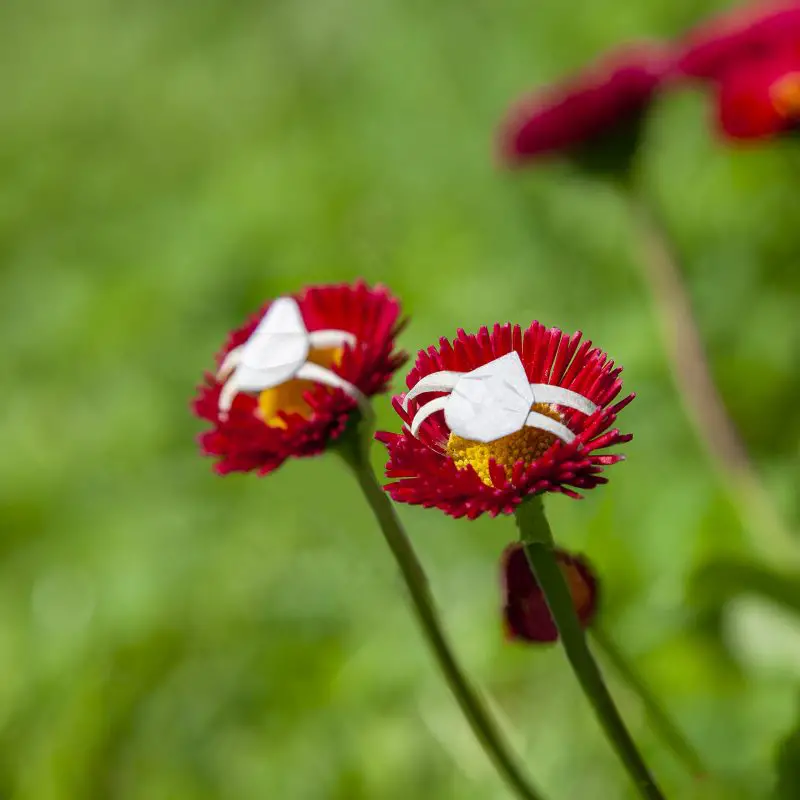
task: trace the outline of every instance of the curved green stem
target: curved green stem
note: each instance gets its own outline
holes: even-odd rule
[[[708,773],[698,754],[660,704],[655,696],[627,658],[623,654],[611,638],[595,622],[591,629],[592,636],[607,659],[632,691],[639,699],[644,707],[654,729],[661,738],[672,750],[676,757],[682,761],[697,780],[705,779]]]
[[[522,771],[481,698],[462,670],[445,635],[435,607],[426,576],[390,500],[379,484],[366,455],[366,447],[352,441],[343,443],[338,450],[352,471],[376,519],[386,541],[394,556],[408,590],[412,606],[423,633],[450,688],[475,735],[493,762],[498,772],[517,796],[523,800],[543,800],[543,796],[535,789]]]
[[[640,251],[639,263],[652,298],[671,372],[687,415],[718,474],[724,477],[731,501],[745,526],[751,532],[753,545],[772,563],[800,563],[800,551],[759,474],[715,384],[708,359],[672,240],[639,181],[631,180],[622,187],[634,225]]]
[[[644,762],[614,703],[588,645],[577,615],[569,588],[554,554],[552,534],[544,514],[541,498],[535,497],[521,505],[517,511],[517,521],[527,558],[541,588],[558,629],[567,658],[609,741],[643,798],[650,800],[664,800],[664,796]]]

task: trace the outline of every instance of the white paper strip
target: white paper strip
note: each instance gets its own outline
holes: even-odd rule
[[[576,392],[558,386],[547,384],[530,384],[534,397],[534,403],[556,404],[574,409],[588,415],[594,414],[598,407],[587,398]]]
[[[526,426],[543,430],[553,434],[568,444],[572,443],[576,439],[575,435],[568,427],[557,421],[543,414],[536,412],[531,412],[528,416],[525,423]]]
[[[449,397],[436,398],[427,403],[419,409],[412,421],[410,429],[412,435],[417,437],[418,433],[420,427],[426,419],[436,412],[444,410]]]
[[[432,392],[448,392],[452,390],[460,378],[463,377],[464,373],[447,371],[439,371],[441,372],[432,373],[421,378],[415,386],[407,392],[403,400],[403,406],[406,410],[409,402],[420,394]]]
[[[328,369],[312,363],[305,363],[296,374],[297,378],[329,386],[343,391],[356,400],[363,413],[372,411],[368,398],[355,386]]]
[[[344,331],[332,329],[327,329],[310,332],[308,337],[311,347],[315,349],[332,349],[347,345],[354,347],[357,341],[354,334]]]

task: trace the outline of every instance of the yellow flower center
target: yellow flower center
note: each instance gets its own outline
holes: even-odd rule
[[[774,107],[780,115],[787,119],[800,118],[800,72],[793,72],[784,76],[771,85],[770,92],[771,101]]]
[[[299,414],[307,419],[311,417],[312,411],[310,407],[303,397],[304,393],[320,385],[311,381],[296,379],[292,379],[274,388],[263,391],[258,396],[258,408],[261,418],[269,427],[287,428],[285,421],[279,416],[279,412]],[[310,350],[307,362],[327,368],[338,366],[341,362],[342,348]]]
[[[488,443],[479,442],[463,438],[451,433],[447,443],[447,451],[458,469],[465,469],[472,466],[483,482],[488,486],[493,486],[489,471],[489,463],[492,459],[498,464],[504,467],[507,477],[511,477],[513,466],[520,460],[527,467],[543,455],[555,441],[556,437],[552,434],[537,428],[525,426],[521,430]],[[562,421],[562,416],[548,404],[534,404],[531,410],[545,415],[556,421]]]

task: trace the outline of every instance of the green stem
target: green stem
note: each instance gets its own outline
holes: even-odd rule
[[[462,670],[446,638],[433,601],[426,576],[390,500],[379,484],[366,455],[366,448],[352,442],[343,442],[338,450],[352,471],[377,521],[385,539],[394,556],[408,590],[414,611],[423,633],[450,688],[475,735],[494,764],[498,772],[517,796],[523,800],[542,800],[542,796],[531,784],[512,755],[499,728],[492,718],[481,698]]]
[[[618,711],[588,646],[576,612],[568,585],[555,557],[551,532],[544,514],[541,498],[535,497],[521,505],[517,511],[517,522],[528,560],[541,588],[558,629],[567,658],[608,739],[643,798],[650,800],[665,800],[663,795],[642,758]]]
[[[592,637],[601,649],[606,658],[633,692],[637,695],[645,709],[656,732],[671,749],[678,759],[684,763],[696,779],[705,779],[708,773],[697,752],[661,706],[657,699],[630,662],[623,654],[611,638],[595,622],[591,629]]]
[[[793,538],[757,470],[716,386],[675,248],[669,234],[639,180],[633,179],[622,187],[638,239],[640,254],[638,261],[651,296],[672,375],[685,411],[717,473],[723,477],[731,499],[746,529],[750,530],[754,546],[768,559],[777,564],[800,563],[800,553]]]

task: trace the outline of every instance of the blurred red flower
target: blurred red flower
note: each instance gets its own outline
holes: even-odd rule
[[[502,559],[503,617],[508,639],[539,643],[551,643],[558,640],[558,631],[540,586],[529,565],[522,543],[514,543],[507,547]],[[581,556],[573,555],[562,549],[555,548],[556,559],[569,587],[580,623],[585,628],[593,622],[598,606],[598,586],[596,577],[587,562]]]
[[[439,508],[451,516],[475,518],[482,514],[511,513],[525,497],[545,492],[560,492],[579,499],[578,489],[590,489],[606,481],[602,469],[623,459],[622,455],[597,452],[633,438],[612,427],[618,413],[633,399],[633,394],[611,405],[622,389],[621,370],[603,352],[583,340],[580,332],[570,335],[534,322],[524,331],[518,326],[496,324],[491,332],[484,327],[474,336],[460,330],[453,343],[441,338],[439,345],[420,352],[406,382],[410,390],[425,377],[441,372],[465,374],[515,352],[519,359],[522,382],[563,388],[589,402],[595,408],[590,414],[553,402],[538,402],[523,409],[523,418],[530,410],[566,428],[573,440],[566,442],[547,429],[523,424],[513,432],[489,441],[464,438],[451,431],[441,410],[426,417],[415,436],[407,426],[402,433],[379,432],[375,437],[388,448],[387,477],[396,480],[385,488],[395,501]],[[412,398],[404,408],[404,394],[393,398],[394,407],[404,424],[410,426],[418,412],[431,401],[431,393]],[[509,419],[504,401],[489,399],[488,415],[495,421]],[[446,397],[446,391],[432,394],[438,398]]]
[[[220,400],[225,378],[208,372],[192,404],[195,415],[211,423],[211,429],[200,436],[201,450],[217,459],[214,470],[221,474],[239,471],[256,471],[263,476],[277,469],[287,458],[317,455],[342,433],[357,407],[357,401],[343,390],[293,376],[279,385],[260,391],[239,391],[233,398],[230,410],[226,413]],[[353,285],[311,286],[293,297],[307,331],[344,331],[352,343],[337,347],[311,348],[306,360],[329,371],[366,397],[385,392],[393,372],[406,361],[406,355],[395,350],[395,338],[402,326],[399,302],[382,287],[371,288],[360,282]],[[217,359],[218,368],[233,349],[247,342],[275,301],[271,301],[241,327],[232,332]]]
[[[591,161],[596,157],[613,168],[626,165],[636,148],[641,120],[651,104],[657,90],[671,70],[672,62],[667,50],[655,43],[641,43],[612,53],[564,82],[551,85],[523,99],[512,108],[500,130],[500,156],[507,165],[519,165],[540,157],[566,154]]]
[[[717,115],[719,128],[723,135],[733,139],[754,139],[778,135],[800,127],[800,1],[759,4],[739,9],[705,23],[687,36],[678,66],[682,74],[710,81],[717,89]]]

